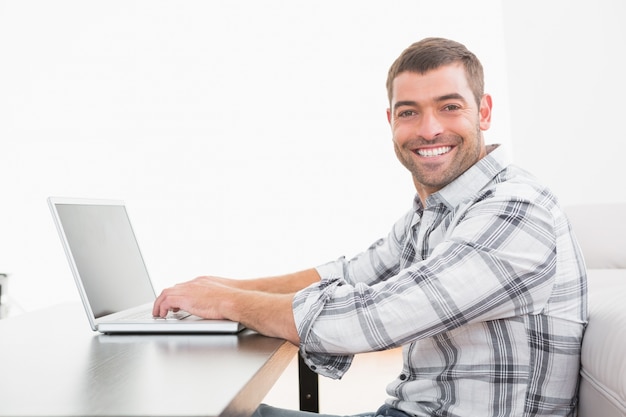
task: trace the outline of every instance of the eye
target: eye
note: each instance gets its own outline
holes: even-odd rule
[[[449,111],[447,112],[459,110],[461,109],[461,106],[456,104],[448,104],[443,107],[444,112],[445,111]]]
[[[417,113],[413,110],[403,110],[399,112],[398,111],[397,117],[400,118],[404,118],[411,117],[417,115]]]

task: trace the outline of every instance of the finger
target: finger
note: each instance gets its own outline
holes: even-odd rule
[[[156,299],[153,305],[153,308],[152,313],[153,317],[157,317],[159,316],[160,306],[162,302],[163,293],[161,293]]]
[[[172,293],[171,289],[167,289],[162,292],[156,300],[153,306],[153,311],[152,313],[154,317],[165,317],[170,310],[177,309],[180,307],[175,304],[175,297]]]

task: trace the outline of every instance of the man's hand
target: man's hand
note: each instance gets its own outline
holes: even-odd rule
[[[234,289],[219,282],[222,279],[210,277],[199,277],[195,279],[184,283],[177,284],[173,287],[165,289],[155,301],[152,314],[156,317],[165,317],[169,311],[173,311],[184,310],[190,313],[204,318],[213,319],[222,319],[226,318],[221,311],[220,303],[226,300],[231,296]]]
[[[293,294],[274,293],[236,288],[235,281],[212,277],[199,277],[193,280],[163,290],[155,302],[153,308],[153,315],[159,317],[165,317],[169,311],[184,310],[194,315],[209,319],[226,319],[238,322],[249,328],[268,336],[283,338],[296,345],[300,342],[295,323],[292,306]]]

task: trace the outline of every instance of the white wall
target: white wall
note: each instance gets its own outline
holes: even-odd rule
[[[516,161],[534,173],[554,190],[564,204],[626,201],[626,188],[620,182],[626,178],[623,152],[625,136],[623,126],[624,116],[622,104],[626,95],[626,46],[626,2],[619,0],[531,0],[522,2],[503,1],[504,23],[509,71],[511,107],[511,127]]]
[[[481,58],[487,71],[487,88],[495,97],[494,123],[487,137],[489,142],[511,143],[503,22],[500,1],[269,1],[170,1],[0,0],[0,271],[11,272],[11,292],[17,306],[30,310],[78,297],[45,201],[48,195],[117,198],[125,199],[149,268],[158,288],[205,273],[237,277],[282,273],[319,264],[342,255],[351,256],[388,231],[390,224],[410,207],[413,191],[409,176],[395,159],[386,120],[385,74],[392,61],[410,43],[427,36],[443,36],[461,40]]]

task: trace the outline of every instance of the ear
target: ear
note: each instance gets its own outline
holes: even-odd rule
[[[386,111],[388,123],[391,124],[391,117],[392,117],[391,113],[391,109],[389,108],[388,107]]]
[[[479,111],[480,121],[480,130],[484,131],[489,129],[491,123],[492,103],[492,97],[488,94],[484,94],[482,98]]]

